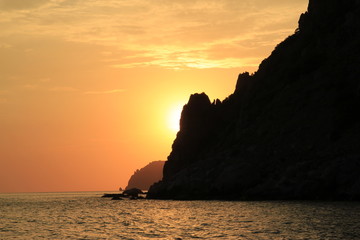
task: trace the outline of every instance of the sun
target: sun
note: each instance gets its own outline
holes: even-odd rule
[[[177,132],[180,130],[180,120],[182,109],[182,105],[178,105],[170,109],[169,113],[168,114],[167,124],[168,128],[172,131]]]

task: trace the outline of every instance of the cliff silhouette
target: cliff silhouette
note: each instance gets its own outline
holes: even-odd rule
[[[143,190],[148,190],[151,185],[161,180],[163,176],[163,168],[165,161],[154,161],[139,170],[138,168],[130,178],[128,182],[128,184],[125,190],[136,188]]]
[[[180,128],[165,166],[162,181],[152,186],[149,191],[148,198],[163,199],[235,199],[240,200],[263,199],[287,199],[360,200],[360,194],[360,0],[310,0],[307,12],[301,15],[298,29],[275,48],[270,56],[261,63],[257,72],[252,75],[246,72],[239,75],[234,93],[223,101],[217,100],[211,103],[207,95],[203,93],[191,95],[189,100],[183,109],[180,122]]]

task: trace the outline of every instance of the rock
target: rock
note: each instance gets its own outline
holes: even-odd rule
[[[145,167],[135,171],[133,175],[129,179],[127,187],[125,189],[127,190],[132,188],[136,188],[144,190],[148,190],[151,185],[161,180],[163,176],[163,168],[165,161],[154,161],[145,166]]]
[[[252,75],[245,73],[240,74],[233,94],[223,101],[217,101],[211,104],[206,94],[195,94],[191,96],[181,115],[180,128],[165,166],[163,180],[151,186],[148,193],[148,198],[175,199],[344,199],[360,199],[360,102],[360,43],[360,0],[310,0],[307,12],[301,15],[298,30],[275,48],[271,55],[261,63],[257,72]]]
[[[241,94],[241,92],[248,90],[246,89],[251,83],[252,78],[248,72],[244,72],[244,73],[239,74],[238,79],[236,84],[235,93]]]
[[[200,94],[194,94],[190,96],[188,103],[184,107],[181,115],[180,124],[182,131],[179,132],[172,146],[173,150],[164,166],[164,174],[163,179],[169,179],[185,166],[190,163],[196,161],[197,155],[201,153],[202,150],[207,148],[214,139],[212,128],[214,125],[214,117],[212,111],[213,106],[205,92]],[[186,161],[182,160],[186,158]]]
[[[139,194],[144,194],[142,190],[135,188],[130,189],[126,190],[122,193],[126,196],[133,198],[138,198]]]
[[[124,194],[121,193],[117,194],[106,194],[106,193],[101,197],[106,198],[117,198],[124,197]]]

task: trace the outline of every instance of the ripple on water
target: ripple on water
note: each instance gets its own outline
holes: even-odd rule
[[[0,194],[0,239],[27,239],[61,239],[65,238],[76,239],[169,239],[173,240],[186,239],[239,239],[258,240],[263,239],[270,240],[291,239],[295,240],[306,239],[322,239],[326,240],[341,239],[351,240],[360,239],[360,203],[332,202],[237,202],[215,201],[158,201],[154,200],[132,201],[128,200],[120,201],[113,201],[100,197],[102,193],[68,193],[62,194]]]

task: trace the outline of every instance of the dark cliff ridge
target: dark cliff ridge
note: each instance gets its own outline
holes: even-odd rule
[[[136,170],[129,180],[128,185],[125,190],[136,188],[143,190],[148,190],[151,185],[161,180],[163,176],[163,168],[165,161],[153,161],[147,165],[143,168]]]
[[[212,103],[204,93],[192,95],[183,110],[181,118],[181,127],[172,147],[172,151],[165,164],[163,180],[151,187],[148,194],[148,198],[167,199],[288,199],[359,200],[360,194],[360,0],[310,0],[307,12],[301,15],[298,28],[295,33],[277,46],[269,57],[263,61],[255,74],[244,73],[240,74],[236,86],[235,92],[222,102],[217,100]]]

